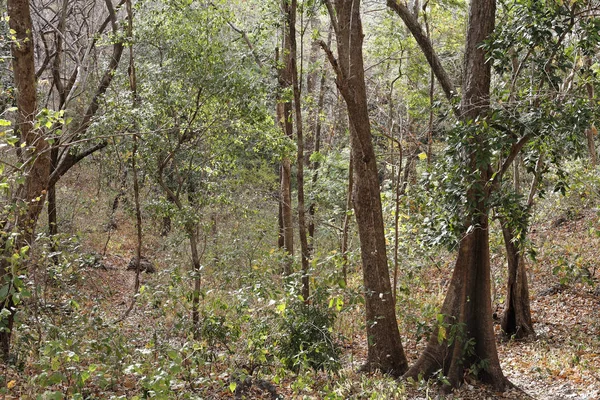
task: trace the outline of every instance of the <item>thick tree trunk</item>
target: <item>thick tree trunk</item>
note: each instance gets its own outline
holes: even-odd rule
[[[491,166],[480,162],[478,158],[479,151],[485,150],[486,143],[481,134],[470,140],[469,156],[463,167],[479,177],[467,194],[465,226],[466,231],[459,244],[458,255],[453,274],[441,312],[443,322],[435,327],[424,353],[404,376],[416,379],[420,377],[429,378],[439,369],[446,376],[451,387],[457,387],[462,383],[465,373],[478,371],[477,378],[492,385],[497,390],[504,390],[511,385],[504,376],[499,363],[492,321],[488,222],[490,189],[488,183],[491,173]],[[490,83],[491,77],[490,65],[486,63],[486,53],[479,45],[494,31],[496,0],[471,0],[465,52],[463,88],[459,117],[464,121],[471,123],[484,116],[489,106]]]
[[[427,378],[440,370],[447,378],[452,388],[461,385],[466,370],[476,367],[480,370],[477,378],[492,385],[499,390],[507,388],[508,382],[504,377],[499,364],[493,327],[490,293],[490,276],[489,241],[487,221],[489,215],[485,214],[479,218],[479,226],[473,229],[461,240],[451,282],[440,313],[443,317],[443,323],[436,326],[423,354],[404,376],[416,379],[420,376]]]
[[[501,326],[504,333],[517,339],[535,334],[531,317],[526,269],[521,254],[518,244],[510,228],[504,219],[501,219],[501,226],[507,254],[508,270],[507,297],[505,303],[505,308],[501,318]]]
[[[353,202],[360,238],[365,300],[368,353],[364,370],[377,369],[397,377],[405,372],[408,366],[401,342],[392,295],[386,248],[377,166],[372,142],[364,74],[364,67],[362,50],[363,36],[360,14],[360,0],[345,1],[339,0],[335,2],[335,11],[330,3],[326,3],[336,33],[338,56],[336,60],[328,46],[321,42],[336,73],[336,83],[347,105],[349,119],[354,180]]]

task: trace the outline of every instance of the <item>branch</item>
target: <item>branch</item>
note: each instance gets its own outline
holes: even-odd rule
[[[512,145],[508,157],[504,161],[502,165],[497,172],[494,177],[492,183],[492,187],[495,187],[500,181],[516,157],[522,149],[529,141],[533,137],[533,133],[534,132],[530,131],[523,136],[516,142]]]
[[[338,81],[345,81],[345,78],[343,72],[340,68],[337,60],[329,47],[323,40],[320,40],[317,42],[324,51],[338,79]]]
[[[256,63],[259,67],[259,68],[263,68],[263,64],[262,62],[247,34],[244,30],[237,28],[232,22],[228,21],[227,21],[228,25],[237,33],[241,35],[244,41],[251,52],[254,58]]]
[[[399,15],[417,42],[444,92],[447,99],[452,101],[457,94],[455,87],[449,77],[432,45],[431,40],[429,39],[414,15],[409,11],[407,7],[396,0],[387,0],[387,6]],[[454,108],[456,113],[459,110]]]
[[[75,165],[82,160],[92,154],[102,149],[107,146],[108,142],[107,140],[103,140],[103,141],[97,144],[86,150],[79,153],[73,154],[68,153],[63,159],[59,166],[54,170],[50,176],[48,186],[51,187],[68,171]]]
[[[527,207],[530,208],[533,206],[535,194],[536,194],[539,181],[542,174],[543,166],[543,153],[540,153],[538,160],[536,161],[534,177],[531,184],[530,191],[528,196]]]
[[[335,11],[332,5],[330,0],[325,0],[324,2],[327,8],[331,20],[331,24],[336,35],[337,37],[339,34],[339,27]]]
[[[90,125],[93,117],[96,113],[100,105],[100,98],[105,94],[113,79],[117,68],[120,62],[124,47],[123,42],[119,41],[113,44],[113,52],[109,63],[89,105],[79,126],[75,131],[73,136],[71,137],[70,142],[77,141],[86,132]],[[64,153],[59,164],[56,169],[56,171],[52,173],[55,177],[54,183],[72,167],[83,158],[70,154],[68,147]],[[118,34],[118,27],[116,21],[116,14],[112,4],[111,0],[105,0],[114,34]],[[123,0],[118,4],[121,4],[125,1]],[[58,171],[62,172],[55,175]],[[76,158],[77,162],[73,162]]]

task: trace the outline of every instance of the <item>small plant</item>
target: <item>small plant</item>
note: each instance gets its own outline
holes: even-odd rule
[[[332,329],[335,319],[334,310],[317,304],[307,304],[297,300],[288,305],[284,313],[284,319],[281,326],[283,335],[280,345],[279,354],[281,360],[285,367],[297,373],[304,367],[309,367],[314,370],[337,371],[340,367],[339,359],[340,349],[333,339],[332,334]]]

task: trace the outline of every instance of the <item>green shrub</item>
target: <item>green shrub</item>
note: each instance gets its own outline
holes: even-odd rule
[[[337,371],[340,367],[339,359],[340,349],[332,336],[332,329],[335,319],[334,309],[315,304],[307,304],[297,299],[286,307],[282,324],[282,337],[279,350],[279,356],[285,367],[297,373],[302,367],[309,367],[314,370]]]

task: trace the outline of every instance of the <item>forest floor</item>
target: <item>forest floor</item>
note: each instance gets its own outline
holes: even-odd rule
[[[537,250],[536,261],[528,261],[531,306],[536,336],[523,340],[508,340],[501,335],[499,324],[495,325],[499,355],[504,374],[520,389],[497,393],[478,383],[467,380],[461,388],[450,394],[440,395],[435,384],[403,384],[377,374],[366,376],[357,372],[366,354],[366,339],[358,325],[351,335],[346,335],[342,369],[337,379],[318,372],[311,383],[298,392],[294,387],[296,377],[291,374],[272,386],[282,398],[322,398],[323,388],[334,385],[344,386],[343,396],[349,398],[462,399],[522,399],[555,400],[566,399],[585,400],[600,399],[600,285],[600,220],[598,210],[588,210],[570,218],[557,218],[534,224],[531,230],[531,239]],[[133,244],[124,242],[117,246],[120,250],[104,257],[101,263],[107,268],[86,268],[85,285],[80,285],[78,289],[87,292],[82,296],[89,299],[89,303],[80,305],[87,308],[95,304],[103,309],[108,319],[117,321],[131,302],[135,273],[127,270],[128,254],[132,254]],[[149,320],[143,306],[136,306],[122,325],[122,333],[133,341],[144,343],[150,333],[145,328],[159,322]],[[433,297],[440,301],[451,270],[432,266],[421,271],[422,278],[429,281],[414,296]],[[32,391],[27,386],[27,369],[19,372],[11,367],[0,365],[0,374],[10,389],[3,397],[7,399],[26,398]],[[215,377],[210,389],[204,391],[203,397],[216,398],[235,397],[227,388],[227,372],[218,370],[210,375]],[[424,345],[424,340],[418,341],[411,327],[403,327],[400,320],[405,349],[411,363],[417,358]],[[501,307],[504,264],[501,254],[492,257],[492,276],[498,283],[494,296],[499,312]],[[125,376],[120,383],[121,389],[114,392],[129,398],[136,392],[135,383]],[[255,385],[247,390],[244,398],[273,398],[267,389]],[[343,317],[339,324],[351,324],[362,319],[359,311]],[[142,274],[142,284],[156,280],[156,275]],[[451,265],[453,255],[446,255],[445,265]]]

